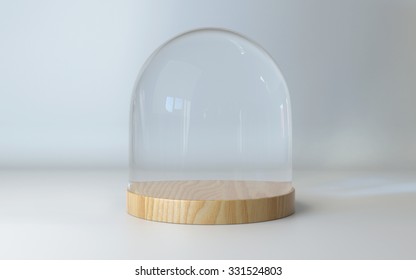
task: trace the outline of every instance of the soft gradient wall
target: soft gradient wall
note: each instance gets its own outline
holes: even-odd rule
[[[293,117],[294,165],[298,168],[416,168],[416,33],[416,1],[389,1],[385,0],[341,1],[322,0],[308,1],[223,1],[219,0],[203,1],[96,1],[34,1],[24,0],[8,1],[0,0],[0,167],[126,167],[128,160],[128,118],[130,97],[133,84],[142,64],[155,48],[178,33],[201,27],[224,27],[246,35],[261,44],[278,62],[291,90]]]

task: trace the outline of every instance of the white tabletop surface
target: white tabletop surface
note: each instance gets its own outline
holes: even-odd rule
[[[240,225],[209,226],[179,225],[145,221],[128,215],[126,211],[125,197],[128,178],[127,170],[108,169],[96,170],[0,170],[0,259],[416,259],[416,174],[401,172],[294,171],[294,185],[296,189],[296,214],[283,219],[269,222]]]

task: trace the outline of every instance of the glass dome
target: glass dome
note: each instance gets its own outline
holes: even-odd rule
[[[292,214],[294,210],[294,190],[292,186],[291,123],[290,100],[286,83],[278,67],[269,54],[257,44],[236,33],[220,29],[201,29],[182,34],[170,40],[155,51],[144,65],[135,85],[131,102],[130,125],[130,183],[128,189],[128,212],[132,215],[151,220],[179,223],[202,224],[221,224],[255,222],[279,218]]]

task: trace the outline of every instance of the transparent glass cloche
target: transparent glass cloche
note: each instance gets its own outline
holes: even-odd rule
[[[220,203],[219,207],[232,207],[221,203],[245,203],[250,202],[277,203],[277,207],[286,207],[277,201],[288,195],[293,203],[294,191],[292,186],[291,117],[289,92],[282,74],[271,56],[259,45],[237,33],[220,29],[199,29],[182,34],[165,43],[152,54],[143,67],[134,87],[131,104],[130,123],[130,154],[129,213],[150,220],[183,223],[233,223],[258,221],[279,218],[293,213],[293,205],[282,215],[270,218],[239,219],[238,210],[225,212],[229,217],[204,218],[201,212],[198,217],[175,217],[189,211],[183,203]],[[243,213],[240,215],[255,215],[263,205],[253,205],[252,213]],[[177,205],[170,209],[168,202]]]

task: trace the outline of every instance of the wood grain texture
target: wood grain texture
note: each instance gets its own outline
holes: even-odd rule
[[[186,224],[234,224],[267,221],[285,217],[294,213],[294,202],[295,192],[290,183],[243,181],[162,181],[160,182],[135,182],[130,184],[127,194],[127,209],[129,214],[144,219],[163,222]]]

